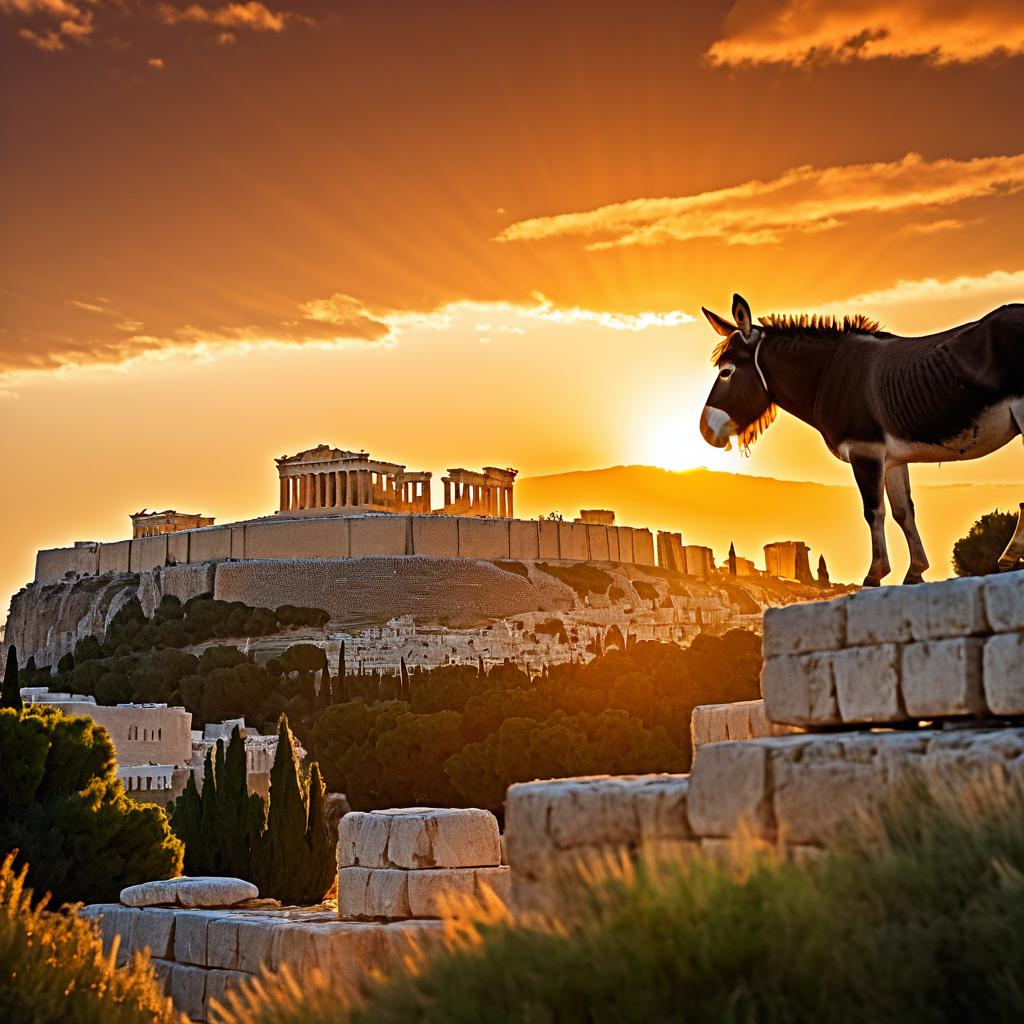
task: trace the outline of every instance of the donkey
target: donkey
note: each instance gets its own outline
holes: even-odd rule
[[[704,314],[722,339],[712,358],[719,373],[702,413],[700,427],[704,439],[716,448],[730,448],[733,436],[744,450],[772,423],[780,407],[818,430],[832,454],[851,465],[871,534],[872,561],[863,585],[876,587],[890,571],[884,531],[884,493],[908,543],[911,562],[904,583],[919,583],[929,564],[916,525],[910,491],[908,463],[958,461],[982,457],[1002,447],[1024,431],[1024,304],[1004,305],[979,320],[919,339],[894,336],[866,317],[765,316],[755,326],[748,303],[738,295],[733,296],[733,324],[704,308]],[[1010,568],[1024,553],[1024,510],[1014,536],[999,563]]]

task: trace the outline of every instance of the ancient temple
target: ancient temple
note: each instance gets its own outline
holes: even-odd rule
[[[405,466],[372,458],[366,451],[357,452],[341,450],[322,443],[315,448],[276,459],[280,488],[279,514],[332,513],[381,512],[430,513],[430,472],[408,471]]]
[[[481,473],[461,468],[451,468],[442,480],[444,487],[444,506],[441,511],[446,514],[465,516],[479,516],[497,518],[513,518],[513,484],[518,471],[510,468],[485,467]]]
[[[156,536],[213,525],[216,520],[212,517],[208,517],[196,514],[180,513],[174,510],[166,510],[159,512],[144,509],[130,516],[133,529],[133,539]]]

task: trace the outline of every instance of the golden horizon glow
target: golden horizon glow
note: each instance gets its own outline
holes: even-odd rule
[[[342,19],[328,0],[267,0],[263,4],[89,2],[24,0],[0,5],[0,136],[11,154],[0,199],[0,419],[18,499],[0,507],[0,603],[30,577],[36,548],[123,535],[129,508],[180,506],[231,520],[269,512],[276,502],[270,458],[326,440],[438,471],[452,464],[514,463],[525,477],[633,463],[850,485],[849,469],[828,456],[818,434],[783,414],[746,457],[705,446],[696,423],[714,377],[708,359],[716,338],[700,317],[701,304],[726,314],[734,290],[745,294],[755,312],[865,312],[899,333],[925,333],[975,318],[1001,303],[1024,300],[1024,142],[1016,99],[1024,89],[1024,14],[997,0],[955,10],[943,1],[714,0],[698,5],[652,0],[494,9],[479,4],[350,6]],[[992,484],[1022,480],[1019,443],[979,463],[914,469],[914,482]],[[752,512],[723,507],[726,522]]]

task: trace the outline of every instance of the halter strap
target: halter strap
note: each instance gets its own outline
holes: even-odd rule
[[[764,373],[761,368],[759,361],[760,348],[764,338],[764,334],[762,330],[754,348],[753,357],[754,366],[767,396],[770,398],[770,394]]]

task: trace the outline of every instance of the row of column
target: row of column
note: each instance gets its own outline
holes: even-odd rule
[[[486,515],[501,518],[513,518],[512,485],[482,485],[444,479],[444,502],[446,509],[452,509],[457,512],[468,512],[479,515]]]
[[[314,509],[349,508],[377,506],[406,510],[429,511],[429,484],[423,481],[405,481],[399,486],[393,476],[375,473],[369,470],[342,470],[338,471],[306,473],[280,477],[280,510],[284,512]]]

